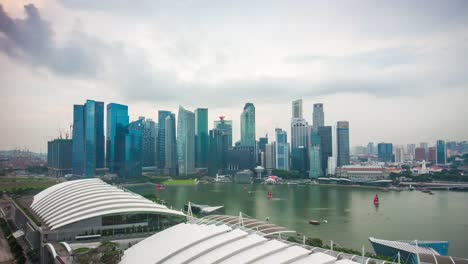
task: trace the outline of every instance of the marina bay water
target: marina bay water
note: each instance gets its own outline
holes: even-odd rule
[[[468,258],[468,192],[436,191],[434,196],[417,191],[387,192],[378,189],[354,188],[345,186],[293,185],[268,185],[254,184],[245,186],[240,184],[231,184],[199,184],[195,186],[168,186],[158,191],[153,184],[126,187],[130,190],[143,195],[153,194],[167,202],[168,206],[181,209],[189,201],[200,204],[217,205],[224,205],[226,214],[237,215],[241,212],[249,216],[263,220],[268,216],[272,223],[283,226],[310,237],[318,237],[328,244],[332,240],[339,245],[361,250],[363,244],[367,250],[371,252],[371,246],[367,239],[371,236],[382,239],[397,240],[446,240],[450,242],[449,255]],[[317,226],[308,224],[309,219],[328,222]],[[379,197],[380,205],[376,208],[372,202],[376,193]],[[274,196],[268,200],[267,195],[270,190]]]

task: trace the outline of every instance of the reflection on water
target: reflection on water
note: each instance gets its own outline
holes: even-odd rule
[[[158,192],[153,185],[135,186],[128,189],[141,194],[155,194],[158,198],[166,201],[169,205],[179,209],[189,201],[200,204],[219,205],[225,205],[226,214],[238,215],[240,210],[245,214],[262,220],[269,217],[270,222],[292,229],[311,237],[318,237],[326,241],[332,240],[342,245],[359,249],[364,245],[369,249],[368,236],[386,239],[448,240],[450,244],[450,254],[462,257],[468,257],[468,245],[465,238],[468,237],[468,226],[465,222],[468,218],[468,193],[440,191],[433,195],[429,195],[419,192],[377,192],[380,202],[379,206],[374,206],[373,199],[376,193],[376,189],[369,189],[332,186],[252,185],[247,186],[234,184],[199,184],[195,186],[167,186]],[[316,226],[308,224],[310,219],[319,221],[328,220],[327,224]],[[272,199],[268,198],[268,192],[272,192]]]

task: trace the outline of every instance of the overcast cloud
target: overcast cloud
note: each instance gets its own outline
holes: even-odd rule
[[[468,5],[466,1],[351,1],[336,3],[329,1],[258,1],[252,2],[206,1],[80,1],[70,0],[12,1],[0,2],[0,73],[1,105],[0,122],[5,125],[0,142],[0,149],[19,147],[45,151],[46,141],[58,135],[58,130],[67,128],[72,119],[72,104],[81,104],[87,99],[129,104],[131,119],[143,115],[157,120],[158,109],[176,110],[179,103],[190,109],[208,106],[211,120],[225,114],[234,121],[234,138],[239,136],[239,116],[245,102],[253,102],[257,108],[257,136],[273,132],[276,126],[290,130],[290,101],[303,97],[305,117],[311,122],[312,103],[325,102],[326,123],[331,125],[340,120],[350,120],[352,145],[363,145],[370,141],[388,141],[397,144],[433,142],[437,139],[468,140],[468,112],[464,105],[468,100]]]

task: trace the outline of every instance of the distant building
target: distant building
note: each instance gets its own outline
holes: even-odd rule
[[[311,178],[317,178],[323,176],[323,174],[321,164],[321,158],[320,147],[317,145],[315,145],[310,147],[309,152],[309,161],[310,165],[309,176]]]
[[[321,158],[322,159],[321,164],[322,168],[322,172],[327,173],[328,171],[328,158],[332,156],[333,156],[332,133],[332,127],[330,126],[322,126],[318,128],[318,134],[320,138],[320,142]]]
[[[251,183],[251,182],[253,176],[253,172],[250,170],[245,170],[237,172],[236,171],[234,178],[234,182],[237,183],[243,184],[247,184]]]
[[[416,161],[420,161],[427,160],[426,153],[425,149],[420,147],[416,147],[418,148],[415,148],[414,160]]]
[[[415,153],[416,145],[414,144],[407,144],[407,160],[414,160],[415,158]]]
[[[178,164],[177,155],[176,132],[176,119],[175,114],[172,113],[168,116],[167,116],[164,122],[165,132],[164,131],[165,141],[164,139],[165,145],[165,156],[164,173],[167,175],[174,176],[178,175]]]
[[[422,149],[423,147],[426,153],[427,156],[428,148],[428,143],[422,142],[421,144],[420,142],[420,146]]]
[[[198,168],[204,168],[208,166],[209,141],[208,136],[208,108],[197,108],[195,111],[195,125],[196,147],[196,159],[195,166]]]
[[[373,142],[369,142],[367,145],[367,154],[370,155],[374,155],[375,153],[375,149],[374,144]]]
[[[266,166],[265,163],[265,154],[266,146],[268,143],[268,135],[265,135],[265,137],[260,137],[258,143],[258,157],[257,159],[259,164],[264,167]]]
[[[165,167],[166,161],[165,163],[166,157],[166,148],[165,150],[166,144],[166,138],[165,133],[166,129],[165,126],[165,122],[166,118],[172,114],[170,111],[163,110],[159,110],[158,113],[158,147],[157,145],[158,156],[157,154],[158,161],[157,165],[159,169],[164,169]]]
[[[349,165],[350,161],[350,152],[349,131],[349,122],[347,121],[338,121],[337,124],[337,165],[338,167],[346,165]]]
[[[331,157],[328,158],[327,165],[327,174],[330,175],[335,175],[336,173],[337,166],[337,162],[336,157],[331,156]]]
[[[378,160],[381,162],[392,162],[394,161],[393,152],[393,147],[392,143],[379,143],[378,146]]]
[[[324,126],[324,117],[323,104],[319,103],[313,105],[313,127],[317,129],[320,127]]]
[[[308,144],[308,124],[306,120],[302,118],[293,118],[291,122],[291,148],[293,149],[303,146],[301,147],[307,148]]]
[[[142,116],[143,122],[143,141],[142,152],[143,150],[142,157],[142,166],[147,167],[152,167],[156,165],[156,161],[157,155],[156,151],[158,124],[151,119],[146,119]]]
[[[276,155],[276,169],[283,170],[289,170],[289,146],[287,140],[287,132],[283,130],[280,128],[276,128],[275,130],[276,144],[275,157]]]
[[[243,111],[241,114],[241,145],[244,146],[251,146],[255,147],[256,145],[255,119],[255,108],[253,104],[251,103],[246,103],[244,107]]]
[[[232,120],[225,120],[223,115],[222,117],[221,115],[220,120],[214,121],[214,129],[220,131],[227,136],[227,143],[229,148],[231,148],[233,147],[232,136]]]
[[[303,114],[302,99],[299,99],[292,102],[292,118],[302,119],[303,118]]]
[[[210,176],[214,176],[217,174],[224,174],[226,170],[227,162],[228,142],[228,135],[222,131],[215,129],[210,130],[209,137],[209,148],[208,169],[208,173]]]
[[[276,150],[275,145],[276,147],[276,142],[271,142],[265,146],[265,169],[267,170],[268,174],[271,174],[272,170],[276,168]]]
[[[255,147],[249,146],[237,146],[232,148],[227,151],[226,164],[227,162],[227,173],[232,175],[239,171],[244,170],[251,170],[255,168],[256,162],[255,163],[256,157]]]
[[[336,176],[342,178],[347,178],[355,182],[365,182],[369,181],[382,180],[388,178],[389,174],[383,166],[375,165],[365,165],[367,166],[359,165],[346,165],[348,166],[338,167],[336,171]]]
[[[436,162],[437,157],[436,156],[436,147],[429,147],[428,151],[427,160],[430,162]]]
[[[441,165],[445,165],[447,162],[447,152],[446,145],[444,140],[437,140],[436,145],[436,150],[437,154],[436,163]]]
[[[93,177],[97,168],[104,168],[104,147],[105,143],[104,128],[104,103],[91,100],[87,100],[84,105],[74,105],[73,124],[73,143],[72,166],[72,174],[82,176]]]
[[[403,147],[404,146],[399,146],[395,147],[395,162],[403,163],[405,160],[405,151]]]
[[[195,173],[195,117],[194,113],[185,109],[181,106],[179,106],[178,120],[177,131],[177,151],[178,163],[179,175],[184,175],[186,176],[190,174]]]
[[[111,104],[107,104],[106,131],[106,163],[108,168],[111,173],[119,173],[120,169],[123,168],[124,161],[125,155],[125,137],[127,126],[129,122],[128,110],[128,106],[114,103],[109,103]]]
[[[61,177],[67,174],[71,174],[72,170],[72,150],[73,144],[71,139],[54,139],[56,140],[49,141],[48,144],[47,160],[48,174],[57,177]]]
[[[305,172],[308,171],[309,163],[308,155],[307,150],[308,149],[303,146],[299,146],[299,147],[292,149],[291,156],[291,169],[297,171],[301,172]]]
[[[119,176],[126,177],[136,177],[141,176],[142,171],[143,149],[144,119],[141,118],[137,120],[130,123],[127,127],[127,131],[125,137],[125,153],[124,168],[120,172]]]

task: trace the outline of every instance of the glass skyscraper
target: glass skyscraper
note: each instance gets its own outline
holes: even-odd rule
[[[349,165],[350,161],[350,157],[349,128],[349,122],[347,121],[341,121],[337,122],[337,153],[338,151],[337,160],[337,166],[340,167],[344,165]]]
[[[129,122],[128,110],[128,106],[114,103],[107,104],[106,141],[106,162],[110,172],[113,173],[118,173],[123,166],[125,157],[125,138],[127,126]]]
[[[125,154],[124,169],[122,174],[121,172],[121,176],[128,177],[136,177],[141,176],[142,168],[143,144],[144,119],[142,117],[136,121],[131,122],[127,127],[127,132],[125,138]]]
[[[324,117],[323,104],[319,103],[313,105],[313,127],[317,129],[322,126],[324,126]]]
[[[251,103],[246,103],[244,107],[243,111],[241,114],[241,145],[244,146],[250,146],[255,147],[256,145],[255,121],[255,108],[253,104]]]
[[[302,99],[299,99],[292,102],[292,117],[295,118],[303,118],[303,112],[302,103]]]
[[[218,130],[227,135],[227,142],[228,148],[232,148],[233,144],[232,143],[232,120],[225,120],[224,117],[220,117],[220,120],[218,120],[214,121],[214,129]]]
[[[446,144],[444,140],[437,140],[436,145],[436,163],[441,165],[445,165],[447,162],[446,148]]]
[[[176,176],[178,173],[177,151],[176,148],[176,121],[175,114],[171,113],[170,115],[166,117],[165,122],[165,141],[166,145],[165,150],[165,172],[167,175]]]
[[[378,160],[381,162],[393,162],[393,147],[392,143],[379,143],[377,149],[378,147]]]
[[[163,169],[165,166],[165,157],[166,152],[165,150],[166,144],[165,139],[166,141],[165,132],[165,121],[167,117],[171,115],[170,111],[163,110],[159,110],[158,113],[158,125],[159,123],[158,130],[158,145],[157,149],[158,153],[157,157],[158,159],[158,163],[157,165],[159,169]]]
[[[208,137],[208,109],[204,108],[199,108],[195,110],[195,122],[196,144],[196,167],[203,168],[207,167],[208,163],[208,151],[209,153],[208,144],[209,146]]]
[[[78,175],[83,175],[87,177],[94,177],[96,168],[104,168],[104,143],[105,139],[104,132],[104,103],[91,100],[87,100],[83,106],[77,105],[74,106],[73,142],[73,174]]]
[[[185,175],[191,174],[195,172],[195,114],[192,112],[185,109],[181,106],[179,106],[178,120],[177,129],[177,151],[178,163],[179,175]]]
[[[276,168],[282,170],[289,170],[289,148],[287,140],[287,132],[283,130],[280,128],[276,128],[275,130],[276,144]]]
[[[310,143],[309,158],[310,162],[309,167],[310,165],[309,176],[311,178],[317,178],[323,176],[322,165],[321,151],[320,147],[321,145],[320,140],[320,136],[318,132],[318,129],[312,127],[310,139]]]
[[[320,138],[320,151],[322,172],[326,174],[328,174],[328,158],[332,156],[333,155],[332,136],[332,127],[330,126],[320,126],[322,127],[318,127],[318,134]]]
[[[143,122],[143,147],[142,166],[146,167],[150,167],[155,166],[156,158],[156,150],[157,130],[158,124],[151,119],[146,119],[142,116]]]

